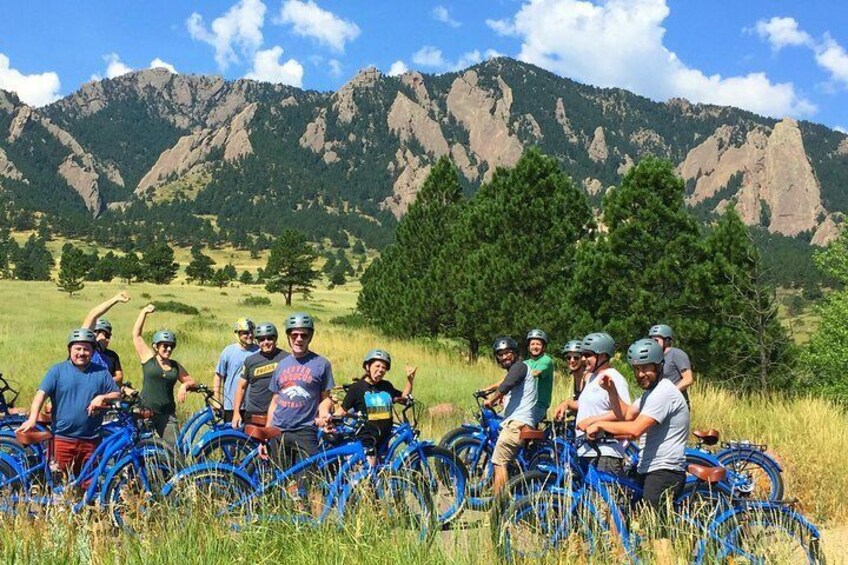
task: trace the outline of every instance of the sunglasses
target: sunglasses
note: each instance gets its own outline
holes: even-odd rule
[[[583,352],[582,355],[583,358],[591,357],[595,357],[597,355],[593,352]]]
[[[175,344],[167,343],[161,343],[157,345],[157,346],[161,348],[172,350],[175,348]]]
[[[257,339],[260,343],[268,341],[273,342],[277,340],[277,336],[264,336]]]
[[[305,340],[310,338],[312,334],[305,332],[290,332],[288,335],[293,339],[303,339]]]
[[[566,355],[566,359],[569,360],[580,360],[582,359],[582,355],[578,354],[573,354],[569,355]]]
[[[237,332],[239,336],[246,335],[253,335],[253,331],[241,331]]]
[[[111,333],[103,332],[102,331],[98,333],[101,335],[106,339],[111,339]]]

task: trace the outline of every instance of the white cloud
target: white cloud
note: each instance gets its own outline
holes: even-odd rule
[[[774,51],[778,51],[784,47],[791,46],[809,45],[813,39],[806,32],[799,30],[798,23],[794,18],[788,17],[774,17],[769,20],[761,20],[756,23],[754,29],[758,36],[767,41],[771,46]]]
[[[175,68],[172,64],[168,63],[157,57],[153,60],[152,60],[150,64],[150,68],[163,68],[174,74],[178,74]]]
[[[355,23],[342,19],[331,12],[321,8],[312,0],[303,1],[299,0],[287,0],[283,2],[277,23],[292,25],[294,32],[298,35],[312,38],[338,52],[343,52],[346,43],[355,39],[360,35],[360,29]]]
[[[487,49],[484,53],[484,59],[488,60],[500,57],[504,57],[506,55],[495,50],[493,49]]]
[[[388,76],[397,76],[407,72],[408,68],[406,64],[401,60],[396,60],[391,66],[388,72]]]
[[[284,84],[301,88],[304,71],[303,67],[296,59],[291,59],[280,65],[280,58],[283,53],[282,47],[276,46],[267,50],[260,50],[255,53],[252,70],[246,74],[244,78],[266,82]]]
[[[105,77],[109,79],[115,78],[119,76],[133,72],[132,68],[122,62],[118,54],[113,52],[102,56],[107,65],[105,73]],[[94,80],[100,80],[104,77],[98,74],[95,74],[90,77]]]
[[[431,14],[434,19],[447,25],[453,28],[457,28],[461,26],[460,22],[452,18],[447,8],[441,5],[437,5],[433,10]]]
[[[834,129],[835,130],[839,132],[844,134],[848,134],[848,129],[844,128],[846,127],[839,126],[835,126]]]
[[[342,76],[343,68],[341,62],[335,59],[329,59],[328,63],[330,75],[336,78]]]
[[[822,43],[815,46],[815,56],[817,64],[829,72],[832,80],[837,81],[848,87],[848,54],[845,49],[834,40],[830,36],[826,34]]]
[[[445,62],[441,50],[431,46],[424,46],[412,55],[412,62],[417,65],[422,66],[440,68],[445,66]]]
[[[0,89],[15,92],[22,101],[29,105],[38,107],[51,103],[59,98],[60,81],[56,72],[48,72],[26,75],[11,67],[9,58],[4,54],[0,53]]]
[[[223,15],[217,18],[212,22],[211,29],[207,29],[200,14],[194,12],[185,22],[190,35],[193,39],[205,42],[213,46],[215,50],[215,59],[220,69],[224,70],[232,63],[239,63],[239,58],[234,49],[234,45],[239,47],[244,54],[252,54],[261,46],[263,39],[262,29],[266,8],[262,0],[241,0],[233,6]]]
[[[695,102],[732,105],[770,116],[808,116],[816,111],[815,106],[796,92],[793,83],[774,83],[763,73],[724,77],[718,74],[709,75],[688,65],[664,45],[664,22],[670,11],[665,0],[609,0],[599,4],[586,0],[528,0],[510,21],[486,21],[489,26],[500,33],[515,35],[522,40],[520,59],[572,78],[602,87],[620,87],[657,99],[683,96]]]

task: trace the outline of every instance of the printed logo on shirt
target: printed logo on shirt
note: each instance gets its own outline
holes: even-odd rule
[[[299,385],[293,383],[289,383],[281,389],[280,394],[292,399],[300,398],[307,399],[311,398],[311,396],[304,388]]]
[[[392,419],[391,411],[392,399],[389,393],[385,392],[366,392],[364,396],[369,421]]]
[[[254,376],[257,377],[270,373],[273,373],[276,369],[279,363],[273,363],[259,367],[254,370]]]

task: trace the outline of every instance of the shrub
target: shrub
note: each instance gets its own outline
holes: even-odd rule
[[[242,300],[241,303],[246,306],[266,306],[271,304],[271,299],[267,297],[263,296],[248,296]]]
[[[171,312],[190,315],[195,315],[199,314],[198,308],[176,301],[153,301],[152,303],[158,311],[165,312]]]

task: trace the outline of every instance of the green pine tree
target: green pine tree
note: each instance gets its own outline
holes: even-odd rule
[[[204,254],[199,246],[193,246],[191,252],[192,260],[186,267],[186,276],[191,281],[197,281],[199,285],[204,285],[213,278],[214,274],[213,266],[215,262],[212,258]]]
[[[143,280],[156,284],[169,284],[176,276],[179,266],[174,260],[174,251],[166,241],[158,241],[147,246],[144,250],[140,261]]]
[[[52,255],[47,248],[44,241],[35,237],[35,235],[31,235],[27,241],[15,254],[14,260],[15,262],[14,277],[20,280],[50,280],[50,273],[54,265],[54,260]]]
[[[60,260],[60,267],[57,284],[58,289],[63,292],[67,292],[71,297],[76,293],[80,292],[85,286],[83,282],[88,272],[88,262],[84,252],[70,244],[65,244]]]
[[[263,274],[267,291],[273,293],[282,293],[287,306],[291,305],[293,293],[297,292],[307,296],[315,286],[315,282],[319,274],[312,268],[317,255],[306,239],[306,235],[296,230],[288,229],[283,231],[273,244]]]

